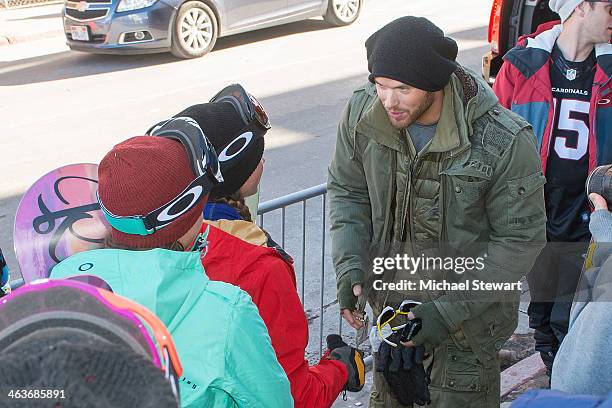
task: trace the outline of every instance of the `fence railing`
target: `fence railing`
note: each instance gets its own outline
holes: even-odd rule
[[[326,184],[321,184],[316,186],[261,203],[258,207],[259,224],[263,229],[265,226],[264,220],[266,215],[279,210],[281,211],[281,246],[285,249],[286,225],[286,213],[287,207],[294,205],[301,204],[302,213],[301,216],[301,266],[300,270],[301,274],[301,283],[298,289],[304,306],[305,306],[305,295],[304,291],[307,273],[306,262],[306,246],[307,238],[306,233],[307,201],[321,197],[321,226],[320,271],[319,314],[319,328],[318,345],[319,357],[322,353],[323,347],[324,317],[326,306],[324,302],[326,267],[326,208],[327,188]],[[367,370],[370,370],[372,366],[372,357],[368,356],[365,360]],[[338,317],[339,334],[342,335],[343,319]],[[333,303],[338,303],[336,298]],[[335,291],[335,287],[331,290]]]
[[[301,274],[300,297],[305,306],[305,289],[307,269],[306,266],[306,233],[307,201],[321,196],[321,220],[320,237],[321,241],[320,256],[320,271],[319,314],[319,338],[318,343],[319,356],[322,355],[323,348],[324,316],[325,309],[324,304],[325,282],[326,228],[326,197],[327,189],[326,184],[321,184],[316,186],[303,190],[262,203],[258,206],[259,226],[264,228],[265,215],[278,210],[281,210],[281,246],[285,249],[286,227],[286,211],[287,207],[301,203],[302,208],[301,251]],[[342,319],[339,317],[339,331],[342,332]]]

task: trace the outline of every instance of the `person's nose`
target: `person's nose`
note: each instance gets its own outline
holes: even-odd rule
[[[397,98],[394,91],[392,90],[388,90],[385,94],[385,96],[383,102],[384,107],[388,110],[389,110],[396,107],[398,102]]]

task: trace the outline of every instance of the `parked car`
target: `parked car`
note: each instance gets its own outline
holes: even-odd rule
[[[483,77],[493,84],[494,79],[501,67],[503,55],[514,46],[520,36],[535,32],[539,25],[549,21],[559,20],[559,16],[550,10],[548,0],[493,0],[489,23],[488,38],[490,49],[483,58]]]
[[[326,22],[334,26],[343,26],[353,23],[359,16],[364,0],[66,0],[63,10],[63,23],[68,46],[74,50],[96,53],[153,53],[170,51],[176,56],[182,58],[194,58],[203,56],[212,49],[219,37],[260,29],[319,16],[323,16]]]

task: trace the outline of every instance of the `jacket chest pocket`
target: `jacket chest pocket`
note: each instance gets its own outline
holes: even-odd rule
[[[510,228],[517,229],[528,227],[532,225],[545,223],[545,214],[541,207],[534,205],[534,199],[543,202],[543,191],[542,187],[547,182],[541,170],[530,175],[516,179],[507,181],[508,191],[508,223]]]
[[[450,168],[442,172],[443,178],[445,199],[445,203],[450,214],[450,218],[444,221],[449,223],[462,224],[462,227],[472,227],[481,229],[482,227],[474,223],[481,220],[486,217],[485,204],[484,198],[488,190],[490,183],[490,176],[485,172],[468,167],[461,167],[459,168]]]

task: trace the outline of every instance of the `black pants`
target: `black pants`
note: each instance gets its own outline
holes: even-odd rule
[[[531,296],[531,301],[528,309],[529,321],[529,326],[534,329],[535,349],[542,354],[544,362],[549,370],[560,344],[567,333],[568,329],[570,311],[574,294],[580,277],[588,242],[560,243],[553,243],[549,242],[537,259],[531,272],[527,277]]]

